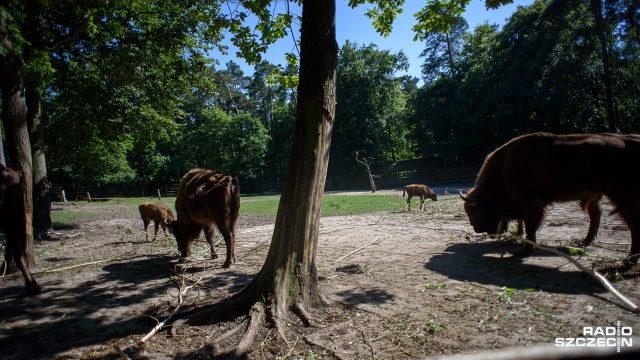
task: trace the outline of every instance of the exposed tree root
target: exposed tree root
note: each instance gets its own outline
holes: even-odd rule
[[[301,303],[295,303],[297,304],[293,305],[292,310],[300,319],[303,323],[304,323],[305,327],[310,327],[312,326],[311,322],[311,318]]]
[[[231,321],[235,318],[246,315],[246,319],[237,326],[212,340],[207,340],[203,346],[212,345],[214,356],[223,355],[233,357],[240,357],[249,352],[256,341],[256,337],[261,326],[271,326],[278,333],[278,339],[289,345],[283,326],[285,314],[279,314],[276,308],[278,306],[272,303],[265,307],[261,302],[254,302],[249,305],[249,296],[240,296],[226,300],[216,305],[210,305],[205,309],[193,312],[185,318],[176,320],[173,324],[169,334],[177,336],[181,326],[188,325],[193,326],[211,324],[216,322]],[[296,303],[290,307],[290,311],[294,313],[303,323],[307,327],[312,326],[312,318],[301,303]],[[218,352],[221,347],[221,343],[237,335],[240,331],[244,331],[241,339],[233,350],[228,351],[222,354]]]
[[[240,342],[235,349],[234,354],[237,357],[244,355],[250,348],[254,341],[260,324],[262,324],[264,317],[264,307],[259,304],[255,304],[251,309],[248,315],[250,319],[245,334]]]

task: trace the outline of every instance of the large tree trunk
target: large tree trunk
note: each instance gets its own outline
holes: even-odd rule
[[[288,309],[319,305],[323,302],[317,288],[316,259],[320,214],[329,158],[329,151],[335,112],[335,85],[338,47],[335,37],[335,0],[316,0],[303,2],[301,34],[300,80],[298,88],[298,101],[293,144],[270,249],[263,268],[244,292],[252,294],[257,298],[268,293],[277,319],[285,319]]]
[[[28,86],[26,91],[27,113],[27,120],[29,127],[33,167],[33,227],[36,235],[39,236],[46,234],[51,228],[51,206],[52,200],[50,186],[47,177],[46,163],[44,150],[43,129],[43,125],[41,121],[41,97],[36,85],[33,84]]]
[[[271,318],[280,335],[284,337],[282,322],[287,319],[289,310],[293,310],[305,323],[309,324],[306,308],[325,304],[318,288],[316,261],[320,213],[328,164],[330,143],[335,113],[335,85],[338,47],[335,37],[335,0],[307,0],[303,2],[301,36],[301,48],[299,92],[293,145],[285,178],[285,183],[279,206],[271,245],[264,265],[252,282],[228,302],[245,310],[260,301],[266,300]],[[191,316],[186,322],[193,325],[204,323],[227,312],[217,309],[210,309]],[[236,355],[243,353],[247,348],[241,343],[236,350]]]
[[[24,186],[24,195],[26,218],[26,229],[27,239],[26,254],[28,263],[34,264],[32,221],[32,166],[31,149],[27,124],[27,113],[22,76],[24,62],[15,52],[7,31],[6,23],[0,16],[0,44],[4,54],[0,59],[0,88],[2,92],[2,109],[1,118],[4,125],[8,153],[11,167],[21,175]],[[8,268],[14,268],[15,264],[10,263]]]

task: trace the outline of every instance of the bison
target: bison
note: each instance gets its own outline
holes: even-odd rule
[[[166,237],[167,233],[167,227],[171,233],[173,229],[165,224],[175,220],[174,214],[170,208],[164,204],[152,202],[145,202],[139,205],[139,211],[144,225],[144,229],[147,242],[149,233],[147,231],[151,221],[154,221],[155,234],[154,235],[154,240],[156,240],[159,229],[159,225],[161,226]]]
[[[586,236],[582,241],[583,245],[587,246],[591,244],[596,237],[598,232],[601,218],[602,210],[599,204],[599,202],[603,195],[599,194],[591,198],[584,199],[579,202],[579,204],[582,210],[588,214],[590,220],[590,224],[588,232]],[[504,234],[508,229],[509,219],[506,218],[501,220],[498,227],[497,234]],[[517,227],[517,235],[522,236],[524,232],[523,220],[518,218]]]
[[[182,258],[189,257],[191,244],[204,229],[206,241],[210,244],[212,258],[218,258],[214,245],[214,226],[217,226],[225,241],[227,254],[223,267],[228,268],[235,262],[234,246],[235,242],[235,230],[239,214],[240,200],[240,187],[237,179],[219,172],[198,168],[191,170],[181,179],[175,204],[177,219],[168,224],[172,228]]]
[[[433,201],[437,201],[437,196],[428,186],[420,184],[412,184],[404,186],[403,197],[407,196],[407,209],[411,211],[410,204],[411,199],[415,196],[420,198],[420,208],[419,206],[420,211],[424,211],[424,203],[426,198],[430,198]]]
[[[0,265],[0,273],[4,273],[8,265],[12,259],[25,278],[26,290],[29,295],[36,295],[42,292],[41,288],[32,275],[29,269],[29,261],[27,257],[27,222],[24,199],[24,189],[21,177],[17,172],[0,164],[0,228],[4,230],[6,237],[5,263]]]
[[[535,133],[521,136],[511,140],[488,155],[477,176],[474,188],[465,195],[461,192],[465,210],[475,231],[492,233],[497,230],[502,219],[524,219],[526,238],[536,242],[536,233],[544,218],[546,208],[550,203],[579,200],[589,212],[591,220],[590,232],[585,241],[593,238],[599,224],[599,211],[598,201],[602,195],[608,197],[615,207],[612,213],[619,213],[630,229],[632,243],[627,261],[635,263],[640,252],[640,159],[640,135],[586,134],[558,135],[546,133]],[[531,245],[525,245],[520,254],[529,255],[535,248]]]

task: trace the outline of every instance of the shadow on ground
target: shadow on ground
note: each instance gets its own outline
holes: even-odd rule
[[[156,321],[170,305],[166,295],[172,288],[176,292],[176,285],[166,279],[172,273],[166,269],[173,267],[174,258],[162,256],[108,265],[100,269],[97,275],[89,270],[70,272],[56,276],[38,276],[44,291],[40,296],[27,297],[22,282],[0,288],[0,358],[5,359],[53,359],[55,355],[70,351],[76,348],[91,345],[108,345],[128,336],[140,334],[140,338],[156,325]],[[216,275],[210,285],[240,286],[248,281],[248,276],[230,270]]]
[[[513,288],[522,290],[533,288],[549,292],[567,294],[592,294],[605,292],[598,282],[577,268],[572,264],[556,266],[537,265],[537,260],[557,255],[537,250],[532,256],[525,258],[512,255],[520,250],[520,245],[507,243],[499,241],[482,241],[484,242],[454,244],[447,247],[443,253],[435,255],[424,265],[426,269],[459,281],[469,281],[481,284]]]

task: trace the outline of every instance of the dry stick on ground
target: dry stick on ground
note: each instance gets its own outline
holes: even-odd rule
[[[185,286],[184,284],[184,280],[187,279],[185,276],[181,276],[182,282],[179,290],[178,297],[178,303],[172,312],[168,317],[158,324],[148,333],[143,338],[139,340],[138,344],[143,344],[146,342],[162,328],[178,311],[181,305],[183,304],[184,300],[183,296],[187,293],[190,289],[199,284],[200,280],[202,280],[202,276],[196,281],[195,281],[193,285]]]
[[[622,295],[609,283],[607,279],[596,271],[592,269],[587,268],[571,257],[555,249],[546,247],[538,244],[530,240],[523,238],[517,238],[521,241],[534,246],[537,249],[553,253],[563,257],[571,262],[579,268],[596,279],[609,291],[623,303],[628,309],[634,313],[639,314],[640,310],[637,306]]]
[[[125,354],[121,348],[116,345],[113,345],[114,348],[118,354],[121,358],[127,360],[131,360],[130,357],[129,357]]]
[[[339,262],[344,259],[363,249],[368,246],[374,243],[380,239],[382,237],[379,237],[377,238],[371,242],[351,252],[335,261],[333,262],[335,263]]]

